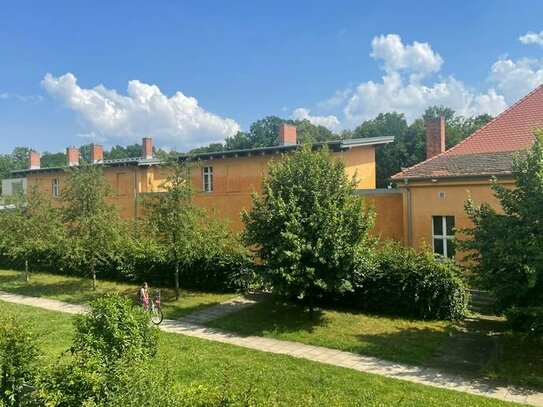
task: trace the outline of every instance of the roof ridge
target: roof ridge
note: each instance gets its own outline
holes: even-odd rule
[[[475,131],[470,135],[449,149],[444,151],[441,153],[418,163],[412,166],[407,168],[405,171],[401,171],[391,177],[394,178],[423,164],[429,162],[450,152],[453,151],[466,142],[471,139],[492,124],[530,97],[538,91],[543,89],[543,83],[534,89],[526,95],[517,101],[502,112],[490,121]]]

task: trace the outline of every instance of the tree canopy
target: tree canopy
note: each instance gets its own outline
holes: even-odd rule
[[[122,226],[117,207],[108,203],[106,198],[111,196],[111,188],[106,180],[101,166],[93,165],[85,165],[68,169],[64,189],[61,194],[63,203],[63,216],[69,239],[68,256],[74,263],[87,270],[91,274],[94,290],[96,286],[96,275],[98,266],[109,262],[116,255],[122,232]]]
[[[320,293],[340,293],[351,289],[352,274],[370,241],[368,233],[373,224],[373,211],[365,209],[363,198],[352,195],[357,181],[346,176],[344,163],[340,160],[333,160],[329,151],[326,147],[314,153],[307,144],[293,154],[276,163],[272,163],[269,168],[269,176],[263,180],[263,196],[253,195],[253,210],[241,214],[246,227],[245,238],[247,244],[252,245],[265,267],[264,276],[275,292],[283,295],[307,299],[311,312],[315,298]]]
[[[512,172],[516,188],[512,189],[493,179],[492,188],[502,210],[497,212],[487,202],[477,206],[470,199],[466,204],[466,211],[474,226],[462,230],[468,237],[460,242],[460,249],[471,252],[469,258],[474,261],[474,268],[483,286],[494,293],[502,310],[514,306],[543,306],[543,135],[543,131],[538,130],[533,147],[524,154],[516,155],[513,161]]]

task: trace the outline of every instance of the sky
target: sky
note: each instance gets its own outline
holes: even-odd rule
[[[40,151],[59,152],[72,145],[77,146],[93,142],[109,147],[140,142],[142,137],[152,137],[156,146],[181,151],[223,140],[241,130],[247,130],[252,122],[269,115],[309,120],[335,131],[351,129],[382,112],[400,111],[411,122],[429,105],[446,105],[466,116],[484,113],[496,115],[543,82],[543,2],[539,0],[507,1],[496,0],[416,1],[236,1],[165,1],[25,1],[3,1],[0,10],[0,153],[9,153],[17,146],[26,146]]]

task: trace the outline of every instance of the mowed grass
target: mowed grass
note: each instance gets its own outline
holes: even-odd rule
[[[244,391],[251,390],[258,396],[261,405],[296,406],[404,406],[408,407],[429,406],[506,406],[511,404],[487,398],[390,379],[286,356],[265,353],[174,334],[161,332],[159,336],[160,345],[157,360],[149,367],[150,375],[154,369],[168,369],[179,386],[203,384],[209,386],[227,386],[234,390]],[[0,313],[10,312],[32,325],[44,354],[43,364],[54,363],[60,352],[70,346],[73,316],[0,301]]]
[[[242,334],[263,336],[337,349],[377,357],[394,361],[423,365],[445,339],[452,328],[452,323],[437,321],[424,321],[365,314],[357,312],[326,309],[316,310],[313,319],[302,306],[280,302],[272,299],[232,314],[211,321],[206,325]]]
[[[518,333],[508,332],[502,337],[499,352],[498,361],[489,366],[486,372],[491,378],[498,380],[535,388],[543,390],[543,338],[537,338],[532,336],[528,336]]]
[[[135,300],[138,288],[137,284],[99,280],[96,291],[92,291],[92,284],[90,279],[41,273],[33,273],[29,283],[25,282],[24,272],[11,270],[0,270],[0,290],[28,296],[41,297],[74,303],[86,304],[96,297],[109,292],[117,292]],[[234,292],[223,294],[202,292],[190,290],[181,290],[179,299],[175,300],[174,290],[169,288],[161,288],[162,305],[164,316],[168,318],[175,319],[187,314],[219,303],[237,296]],[[156,287],[150,287],[152,293]]]

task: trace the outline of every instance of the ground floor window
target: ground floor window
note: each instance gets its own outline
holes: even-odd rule
[[[433,216],[433,252],[448,258],[454,258],[455,252],[455,241],[454,234],[455,220],[454,216]]]

